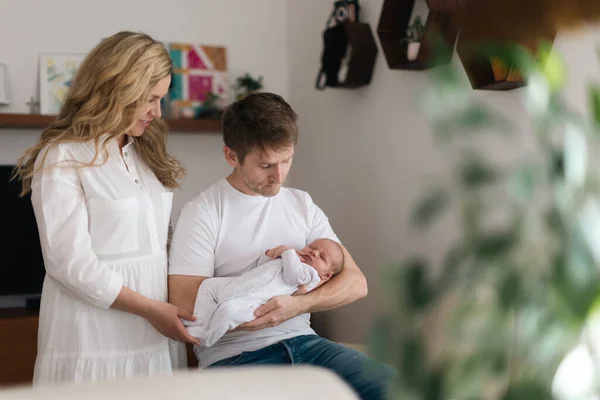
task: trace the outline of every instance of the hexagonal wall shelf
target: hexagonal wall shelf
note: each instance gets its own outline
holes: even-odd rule
[[[355,88],[369,84],[371,81],[378,51],[375,38],[368,23],[345,22],[325,32],[324,35],[331,35],[324,41],[329,42],[329,47],[325,46],[321,58],[321,69],[317,76],[316,87],[319,91],[328,88]]]
[[[376,40],[368,23],[346,22],[344,26],[348,39],[348,44],[350,48],[350,56],[346,78],[340,86],[350,88],[358,87],[369,84],[371,81],[378,52]]]
[[[434,61],[431,46],[436,35],[440,34],[450,47],[454,47],[458,34],[458,22],[454,0],[428,0],[425,4],[425,0],[385,0],[381,12],[377,32],[389,69],[422,70],[433,66],[450,62],[452,55],[448,54],[446,58],[438,58]],[[415,58],[409,60],[409,46],[405,40],[415,5],[417,1],[423,2],[429,10],[426,21],[422,40]]]
[[[465,8],[460,27],[460,34],[457,44],[457,52],[473,89],[486,90],[509,90],[525,86],[526,83],[520,73],[512,66],[503,65],[499,60],[492,58],[485,58],[477,53],[477,47],[486,42],[494,42],[498,43],[507,42],[520,43],[535,53],[542,40],[553,42],[557,32],[549,28],[545,30],[537,30],[534,35],[530,34],[525,38],[523,32],[504,25],[485,23],[493,18],[497,10],[477,1],[470,1]]]

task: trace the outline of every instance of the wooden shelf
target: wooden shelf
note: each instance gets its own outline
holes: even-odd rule
[[[482,56],[477,49],[489,43],[517,43],[525,47],[534,54],[538,51],[539,44],[543,41],[553,43],[557,33],[552,27],[541,28],[532,33],[528,33],[526,28],[517,29],[512,25],[498,24],[498,15],[510,13],[518,16],[519,12],[517,8],[501,9],[499,5],[492,6],[485,1],[469,0],[463,10],[460,28],[460,36],[457,41],[456,50],[471,84],[472,88],[478,90],[496,90],[501,91],[510,90],[525,86],[527,83],[516,69],[511,65],[505,66],[495,60]],[[502,21],[508,20],[505,17]]]
[[[378,52],[375,38],[368,23],[350,22],[346,22],[344,26],[351,52],[346,79],[340,85],[339,87],[354,88],[370,84],[372,77]]]
[[[451,52],[444,59],[439,58],[434,61],[432,51],[433,42],[438,34],[449,46],[453,47],[458,35],[458,24],[456,10],[452,5],[441,0],[427,0],[429,11],[424,30],[423,38],[416,60],[408,60],[408,45],[404,41],[416,0],[385,0],[383,4],[377,31],[386,60],[390,69],[412,70],[423,70],[437,65],[449,63],[451,59]]]
[[[330,39],[325,38],[326,42],[335,42],[335,45],[340,45],[346,42],[350,52],[349,60],[347,59],[343,60],[344,66],[335,60],[335,56],[328,55],[329,50],[323,52],[321,56],[321,70],[317,79],[317,88],[322,90],[326,88],[356,88],[370,84],[373,73],[378,51],[376,41],[369,24],[356,22],[346,22],[337,26],[325,33]],[[332,43],[331,52],[334,53],[339,52]],[[346,67],[346,74],[340,74],[342,67]]]
[[[49,126],[54,120],[55,116],[32,114],[22,114],[0,113],[0,129],[5,129],[9,128],[18,129],[43,129]],[[221,119],[202,119],[192,120],[184,119],[174,120],[166,119],[165,121],[172,132],[208,133],[221,133]]]

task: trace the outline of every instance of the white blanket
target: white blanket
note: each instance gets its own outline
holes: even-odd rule
[[[184,321],[189,333],[200,340],[202,346],[210,347],[227,332],[244,323],[249,322],[255,319],[254,313],[257,308],[275,296],[290,295],[294,293],[300,285],[305,285],[308,291],[312,290],[321,280],[315,268],[301,262],[295,250],[289,249],[283,253],[281,258],[273,259],[263,255],[255,262],[256,266],[246,273],[238,277],[217,277],[204,280],[198,290],[194,310],[195,322]]]

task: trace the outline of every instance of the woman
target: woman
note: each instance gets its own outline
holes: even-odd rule
[[[171,372],[168,338],[196,343],[185,329],[179,318],[194,320],[191,314],[167,303],[167,240],[172,201],[172,191],[186,171],[166,152],[166,126],[161,120],[160,102],[170,86],[171,59],[163,46],[143,33],[120,32],[104,40],[92,50],[82,63],[55,123],[43,132],[38,144],[27,151],[17,164],[17,173],[23,184],[23,195],[31,190],[47,275],[43,287],[39,322],[38,355],[35,367],[34,384],[98,380],[167,373]]]

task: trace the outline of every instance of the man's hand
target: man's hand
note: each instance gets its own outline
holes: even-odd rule
[[[305,312],[305,309],[302,304],[301,296],[278,296],[273,298],[268,302],[260,307],[255,311],[256,319],[250,322],[241,325],[235,330],[242,330],[253,331],[276,326],[292,318]]]
[[[280,257],[283,253],[284,252],[290,248],[288,246],[280,245],[280,246],[270,249],[266,251],[265,255],[273,259],[276,259]]]

